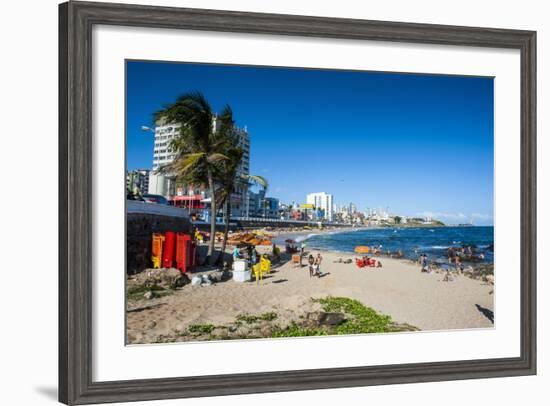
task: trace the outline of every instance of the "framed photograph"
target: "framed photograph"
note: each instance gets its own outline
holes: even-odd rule
[[[68,1],[59,7],[59,191],[60,246],[59,400],[69,405],[526,375],[536,374],[536,32],[527,31]]]

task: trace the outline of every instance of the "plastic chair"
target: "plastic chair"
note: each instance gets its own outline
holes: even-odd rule
[[[270,273],[271,265],[271,261],[265,257],[263,256],[261,257],[260,264],[261,272],[264,273],[268,274]]]
[[[252,266],[252,270],[256,279],[257,284],[258,283],[260,279],[261,280],[263,279],[263,275],[260,262],[259,263]]]

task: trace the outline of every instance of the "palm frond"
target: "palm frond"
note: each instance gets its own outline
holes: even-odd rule
[[[221,162],[219,161],[229,160],[229,158],[225,155],[221,153],[213,153],[209,155],[208,156],[206,159],[208,162],[208,163],[215,164]]]
[[[252,175],[248,174],[250,175],[244,175],[245,179],[264,188],[266,190],[268,189],[269,185],[267,179],[261,176],[257,175]]]
[[[199,169],[197,167],[205,157],[205,153],[198,152],[196,153],[192,153],[185,155],[179,160],[173,161],[173,166],[175,170],[178,174],[183,176],[193,170]]]

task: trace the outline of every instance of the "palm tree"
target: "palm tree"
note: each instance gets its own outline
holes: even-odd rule
[[[217,179],[220,184],[220,194],[219,196],[220,206],[225,205],[225,223],[221,254],[218,262],[223,261],[223,257],[225,252],[229,229],[229,225],[231,214],[231,196],[234,192],[238,184],[247,184],[251,182],[258,184],[267,190],[268,184],[267,180],[261,176],[244,174],[239,175],[237,172],[243,156],[243,150],[237,144],[237,139],[229,140],[234,144],[229,146],[226,152],[228,159],[220,162],[218,166]]]
[[[224,154],[228,137],[233,133],[234,123],[231,108],[227,105],[217,117],[206,99],[199,91],[180,96],[174,103],[155,113],[154,120],[168,123],[179,124],[179,136],[171,142],[170,147],[176,156],[173,162],[161,168],[161,172],[168,173],[175,173],[178,179],[193,185],[208,184],[211,199],[210,232],[210,240],[208,256],[212,265],[215,259],[214,254],[216,217],[218,209],[216,200],[215,173],[217,165],[229,158]]]
[[[230,147],[226,153],[228,159],[221,162],[218,166],[216,173],[216,177],[220,185],[219,196],[220,207],[224,205],[225,219],[224,233],[221,252],[218,262],[221,263],[225,254],[227,240],[231,213],[231,196],[234,191],[238,181],[237,176],[237,170],[243,155],[243,150],[238,147]]]

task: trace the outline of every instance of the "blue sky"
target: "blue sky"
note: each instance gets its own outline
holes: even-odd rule
[[[181,94],[192,91],[201,91],[217,111],[227,104],[231,105],[237,124],[248,128],[251,140],[251,173],[266,177],[270,183],[268,194],[286,202],[305,202],[306,193],[326,191],[333,194],[336,204],[354,202],[359,209],[389,207],[390,212],[408,215],[431,215],[449,223],[472,221],[476,224],[492,224],[493,204],[493,78],[305,69],[128,61],[127,66],[127,169],[150,168],[152,164],[153,134],[141,131],[141,125],[152,126],[152,114]]]

